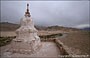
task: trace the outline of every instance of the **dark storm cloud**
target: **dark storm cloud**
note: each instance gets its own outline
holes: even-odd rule
[[[75,27],[79,25],[88,25],[89,23],[89,1],[29,1],[31,2],[27,1],[2,1],[1,4],[1,19],[2,21],[6,21],[10,22],[19,23],[21,17],[24,16],[24,12],[26,11],[26,3],[28,2],[30,5],[30,10],[32,18],[35,24],[42,25],[60,25],[70,27]]]

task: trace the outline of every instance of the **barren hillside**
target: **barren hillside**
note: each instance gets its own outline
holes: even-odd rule
[[[89,54],[90,56],[90,46],[89,48],[90,40],[90,32],[83,31],[81,32],[74,32],[70,33],[64,38],[60,38],[60,41],[64,43],[64,45],[68,46],[69,47],[74,51],[73,49],[75,49],[81,52],[79,53],[84,55],[85,53],[86,55]]]
[[[36,29],[40,30],[41,32],[41,30],[50,31],[62,30],[63,31],[80,31],[80,29],[73,28],[60,26],[46,26],[48,27],[44,26],[41,26],[35,25]],[[1,24],[0,22],[1,27],[0,25],[0,30],[3,31],[14,31],[21,26],[19,24],[15,24],[6,22],[2,22]]]

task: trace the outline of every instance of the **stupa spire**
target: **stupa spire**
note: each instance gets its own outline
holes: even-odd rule
[[[27,2],[27,11],[25,12],[25,16],[31,17],[29,16],[31,16],[29,10],[29,4]]]

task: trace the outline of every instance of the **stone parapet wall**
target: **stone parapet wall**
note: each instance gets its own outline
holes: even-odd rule
[[[55,39],[54,40],[54,41],[58,47],[61,53],[61,55],[69,55],[69,53],[64,49],[63,45],[64,44],[59,41],[61,40]]]

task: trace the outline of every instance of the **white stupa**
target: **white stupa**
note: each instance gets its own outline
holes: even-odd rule
[[[34,26],[34,24],[31,18],[31,16],[29,12],[29,4],[27,4],[27,11],[25,12],[25,16],[22,18],[20,22],[21,24],[20,28],[16,30],[16,34],[17,34],[16,38],[12,40],[14,41],[11,42],[11,47],[9,51],[17,53],[27,53],[25,54],[29,53],[30,54],[36,52],[39,48],[40,50],[41,42],[40,44],[40,39],[37,35],[37,31],[38,32]]]

